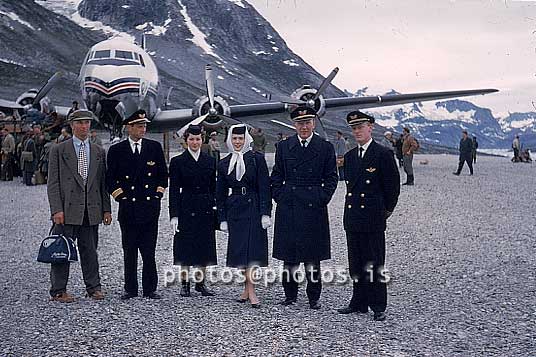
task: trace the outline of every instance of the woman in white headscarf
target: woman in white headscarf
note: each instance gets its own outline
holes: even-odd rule
[[[267,164],[262,154],[253,152],[251,148],[252,138],[243,124],[231,126],[226,143],[230,154],[219,162],[218,167],[216,189],[216,199],[221,230],[229,235],[227,258],[227,266],[245,270],[245,288],[237,301],[242,303],[249,300],[252,307],[256,308],[260,307],[260,302],[256,294],[252,275],[255,267],[264,267],[268,265],[268,252],[267,229],[271,224],[270,216],[272,207],[270,191],[270,182]]]

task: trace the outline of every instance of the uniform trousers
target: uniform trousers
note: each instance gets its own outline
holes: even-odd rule
[[[385,278],[382,272],[385,261],[385,231],[373,232],[358,232],[346,231],[348,250],[348,255],[350,275],[354,279],[353,284],[353,293],[350,306],[357,309],[362,312],[367,312],[369,307],[375,312],[381,312],[385,311],[387,303],[387,290]]]
[[[468,155],[464,155],[459,157],[459,163],[457,171],[457,174],[460,174],[462,170],[464,163],[467,163],[468,166],[470,171],[470,174],[473,174],[473,168],[472,161],[472,157]]]
[[[321,275],[321,266],[319,261],[304,263],[305,269],[305,274],[307,281],[306,293],[310,302],[314,302],[319,300],[322,288]],[[299,269],[300,263],[290,262],[285,261],[283,266],[282,283],[284,289],[285,295],[287,299],[296,299],[298,292],[298,284],[296,272]]]
[[[124,275],[125,281],[124,288],[126,292],[136,295],[138,294],[137,263],[138,261],[138,249],[141,255],[143,264],[142,275],[142,284],[143,294],[147,295],[157,290],[158,278],[155,257],[158,229],[158,220],[141,223],[135,223],[120,221],[120,227],[122,235],[122,244],[124,256]]]
[[[97,249],[98,245],[98,225],[89,225],[87,213],[84,216],[83,225],[63,225],[63,232],[57,225],[55,228],[55,233],[61,233],[74,239],[77,243],[82,274],[87,293],[91,295],[96,291],[101,290]],[[50,278],[51,282],[50,295],[54,296],[60,293],[66,292],[66,288],[69,276],[70,267],[70,263],[64,263],[60,264],[51,264]]]

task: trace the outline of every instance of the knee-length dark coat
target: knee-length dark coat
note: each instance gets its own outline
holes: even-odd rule
[[[169,171],[170,176],[169,197],[169,208],[170,218],[177,217],[179,233],[175,233],[173,246],[174,264],[185,266],[205,266],[217,264],[215,236],[216,211],[214,210],[215,202],[216,160],[207,154],[201,152],[197,162],[187,149],[180,155],[171,159]]]
[[[307,147],[303,149],[296,135],[282,141],[278,145],[271,177],[272,195],[277,204],[275,218],[273,253],[273,257],[288,262],[313,262],[330,259],[330,236],[327,206],[336,189],[338,181],[334,148],[332,144],[316,135],[314,135]]]
[[[235,170],[227,174],[231,156],[229,155],[219,162],[218,167],[216,198],[217,202],[219,221],[228,223],[229,237],[227,255],[227,266],[232,267],[244,268],[252,265],[263,266],[268,266],[268,255],[267,232],[261,225],[261,217],[265,215],[270,216],[272,206],[271,202],[269,174],[265,159],[262,154],[249,151],[243,156],[246,170],[241,180],[237,182]],[[228,195],[231,189],[232,194]]]

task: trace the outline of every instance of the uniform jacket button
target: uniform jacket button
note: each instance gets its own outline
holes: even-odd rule
[[[145,185],[145,188],[149,188],[149,185]]]
[[[135,188],[135,186],[131,186],[131,190],[134,190]]]
[[[149,176],[153,175],[149,172],[148,175]]]
[[[195,212],[190,214],[192,215],[190,216],[195,216],[196,215]]]
[[[150,200],[150,197],[147,197],[147,200]]]
[[[365,194],[363,193],[360,194],[361,197],[365,197]]]
[[[125,176],[126,179],[129,179],[129,176]]]
[[[363,205],[361,205],[360,208],[363,209],[366,207]]]
[[[312,203],[309,203],[309,207],[312,207],[313,206]]]
[[[352,205],[350,204],[346,207],[350,209],[352,208]]]
[[[366,184],[370,184],[370,180],[366,180],[365,182]]]
[[[132,198],[132,201],[135,202],[136,200],[136,198]]]
[[[349,194],[348,192],[348,196],[351,197],[352,195],[351,191]]]
[[[310,186],[307,188],[310,190],[312,190],[312,187]]]

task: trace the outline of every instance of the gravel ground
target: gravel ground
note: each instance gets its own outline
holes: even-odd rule
[[[108,299],[98,303],[85,297],[79,264],[72,264],[69,291],[79,298],[73,305],[48,302],[48,266],[35,261],[38,245],[49,228],[46,186],[26,187],[18,182],[0,182],[2,189],[0,235],[3,243],[0,247],[0,275],[2,291],[0,298],[0,356],[81,356],[260,355],[390,355],[394,356],[463,355],[533,355],[536,350],[535,213],[536,191],[536,165],[513,164],[506,158],[482,157],[475,166],[476,176],[469,177],[466,170],[459,178],[451,174],[457,164],[456,156],[420,155],[416,158],[416,187],[403,187],[398,207],[389,222],[387,236],[387,265],[392,279],[389,286],[388,320],[374,323],[370,314],[338,315],[335,309],[346,305],[351,293],[350,285],[325,285],[322,295],[323,308],[318,311],[310,310],[302,287],[298,304],[286,308],[275,304],[284,297],[279,284],[258,288],[263,307],[257,310],[234,302],[241,290],[240,284],[213,284],[217,297],[180,298],[178,285],[163,286],[165,268],[170,268],[172,260],[172,237],[166,208],[161,217],[157,256],[163,301],[151,301],[140,297],[125,302],[118,299],[122,292],[122,254],[118,224],[100,228],[100,259],[102,280]],[[345,267],[347,262],[345,238],[342,226],[342,204],[345,188],[340,184],[330,206],[333,258],[322,266]],[[218,232],[218,251],[221,268],[225,263],[226,238]],[[280,261],[272,260],[271,267],[280,267]],[[418,165],[422,159],[428,159],[429,165]]]

